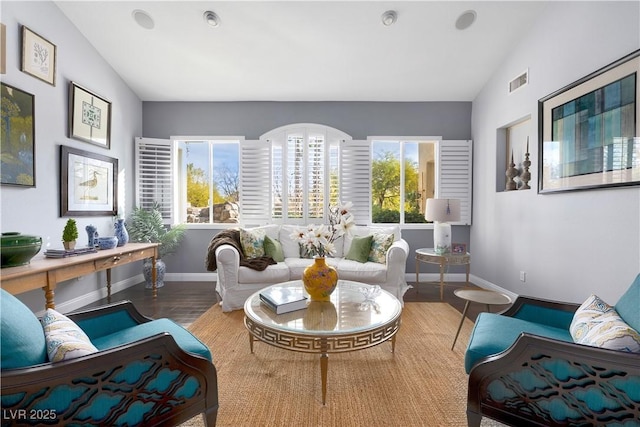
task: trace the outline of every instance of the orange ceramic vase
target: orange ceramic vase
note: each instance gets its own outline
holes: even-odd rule
[[[302,278],[305,289],[310,297],[311,301],[329,301],[331,293],[334,291],[337,285],[338,277],[336,269],[326,264],[325,257],[316,257],[313,264],[304,269]]]

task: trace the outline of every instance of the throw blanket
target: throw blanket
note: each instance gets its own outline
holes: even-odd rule
[[[254,258],[246,258],[240,243],[240,233],[239,229],[231,229],[222,231],[213,237],[209,245],[206,257],[206,267],[208,271],[217,271],[217,264],[215,256],[215,252],[218,247],[225,244],[231,245],[239,252],[240,258],[239,265],[247,267],[258,271],[262,271],[266,269],[268,265],[277,264],[271,257],[266,256]]]

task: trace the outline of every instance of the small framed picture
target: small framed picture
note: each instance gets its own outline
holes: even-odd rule
[[[95,94],[71,81],[69,101],[70,102],[69,123],[69,137],[91,143],[106,148],[110,148],[111,102]]]
[[[452,248],[451,250],[452,254],[459,255],[463,255],[467,253],[467,245],[463,243],[452,243]]]
[[[60,195],[61,199],[61,216],[94,216],[117,215],[117,185],[118,163],[117,159],[94,153],[65,146],[61,146],[61,175],[60,179],[61,187]]]
[[[55,86],[56,60],[56,46],[31,30],[25,26],[22,26],[22,56],[21,71],[31,75],[54,86]]]

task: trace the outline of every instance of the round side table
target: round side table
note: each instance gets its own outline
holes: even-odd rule
[[[453,351],[462,326],[470,303],[472,302],[485,304],[488,312],[490,312],[490,305],[501,305],[510,304],[512,301],[510,297],[504,294],[490,290],[468,289],[457,289],[453,291],[456,296],[466,301],[463,311],[460,323],[455,336],[451,349]]]

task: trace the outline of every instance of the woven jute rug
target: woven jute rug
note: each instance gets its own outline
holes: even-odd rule
[[[218,426],[466,426],[466,404],[467,382],[463,361],[464,353],[473,324],[466,318],[453,352],[451,346],[462,315],[446,303],[411,303],[404,305],[401,327],[397,335],[395,353],[391,353],[391,344],[387,342],[372,348],[353,352],[329,355],[328,389],[326,405],[322,405],[319,355],[300,353],[277,348],[257,341],[254,346],[254,354],[250,354],[248,333],[243,324],[243,310],[223,313],[218,305],[214,306],[188,328],[211,349],[218,374],[219,403]],[[204,424],[198,415],[182,426],[200,426]]]

